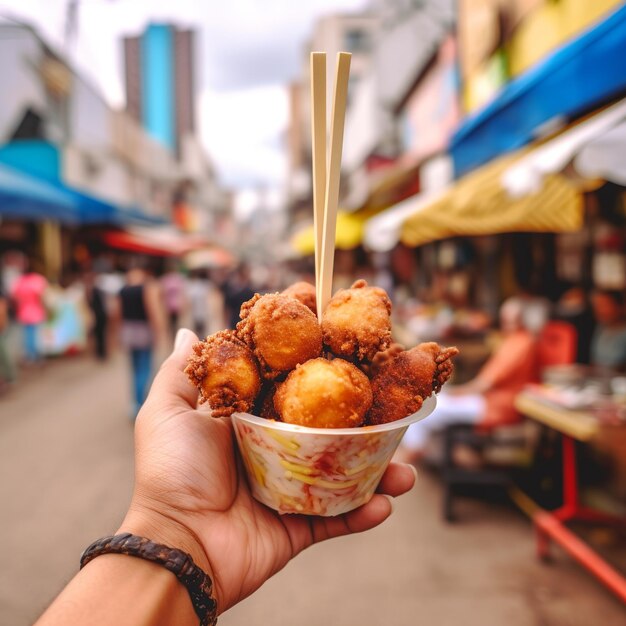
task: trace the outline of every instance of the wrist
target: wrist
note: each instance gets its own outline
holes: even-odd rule
[[[180,550],[189,554],[196,565],[202,569],[211,579],[213,583],[213,589],[212,593],[220,608],[221,605],[216,577],[208,557],[199,539],[190,529],[180,522],[169,516],[159,512],[132,505],[116,534],[125,533],[130,533],[141,537],[145,537],[156,543]]]

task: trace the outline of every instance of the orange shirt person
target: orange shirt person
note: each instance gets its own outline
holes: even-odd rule
[[[515,397],[525,385],[537,379],[536,339],[533,334],[523,327],[523,302],[513,298],[505,302],[501,308],[500,315],[503,340],[476,377],[467,383],[443,391],[439,394],[437,409],[428,419],[410,426],[403,440],[402,445],[407,456],[418,456],[426,445],[429,435],[450,425],[460,423],[476,425],[479,429],[490,429],[498,426],[517,422],[519,418],[514,406]]]

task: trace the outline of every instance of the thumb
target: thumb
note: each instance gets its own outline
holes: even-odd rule
[[[192,348],[195,343],[198,342],[198,337],[191,330],[184,328],[180,328],[177,332],[175,338],[173,352],[167,360],[175,363],[180,369],[184,369],[188,359],[192,352]]]
[[[192,347],[198,340],[197,336],[190,330],[181,327],[176,335],[173,351],[160,368],[151,387],[147,402],[154,403],[158,406],[178,406],[182,408],[196,408],[198,392],[194,385],[190,381],[184,371],[189,357],[192,353]]]

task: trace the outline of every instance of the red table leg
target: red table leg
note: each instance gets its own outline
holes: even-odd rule
[[[622,600],[626,604],[626,579],[565,526],[564,522],[575,520],[623,525],[625,520],[588,508],[580,506],[577,477],[577,466],[575,442],[571,437],[562,434],[563,503],[561,507],[551,512],[540,510],[533,517],[536,536],[537,555],[544,560],[549,556],[550,540],[554,540]]]
[[[577,465],[575,441],[570,437],[562,435],[562,457],[563,479],[563,504],[560,509],[552,513],[562,521],[565,521],[574,517],[579,507],[579,500],[577,474]]]
[[[545,541],[554,540],[594,576],[620,598],[626,604],[626,579],[616,570],[607,563],[595,552],[550,513],[541,510],[535,516],[533,520],[538,533],[542,535]]]

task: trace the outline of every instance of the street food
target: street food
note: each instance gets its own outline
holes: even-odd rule
[[[274,397],[277,387],[275,382],[265,382],[255,404],[256,414],[265,419],[280,421],[281,419],[274,406]]]
[[[283,293],[256,295],[241,307],[239,323],[235,331],[222,331],[197,343],[185,372],[200,391],[200,402],[209,402],[214,416],[230,415],[234,412],[252,412],[266,419],[318,428],[341,428],[380,424],[399,420],[418,411],[426,398],[439,391],[452,374],[452,359],[459,351],[453,347],[444,348],[435,343],[423,343],[409,350],[390,341],[390,301],[385,291],[359,280],[351,288],[338,291],[329,303],[320,326],[312,310],[295,296],[314,288],[306,283],[297,283]],[[323,342],[329,351],[322,357]]]
[[[361,369],[371,378],[376,374],[383,365],[405,350],[404,346],[393,341],[386,349],[381,351],[376,354],[370,363],[361,364]]]
[[[274,406],[284,422],[319,428],[342,428],[361,426],[372,401],[372,393],[369,380],[356,366],[342,359],[329,360],[322,358],[317,358],[308,361],[291,372],[285,381],[279,385],[274,398]]]
[[[371,361],[378,352],[387,348],[391,340],[391,324],[390,320],[391,302],[387,294],[382,288],[369,286],[365,280],[358,280],[348,289],[339,290],[331,299],[323,314],[322,329],[324,343],[335,355],[360,362]]]
[[[322,351],[322,332],[316,317],[306,305],[294,298],[277,293],[262,295],[256,294],[252,299],[242,305],[240,314],[241,320],[237,325],[236,332],[238,337],[247,344],[257,358],[261,368],[261,374],[265,379],[272,380],[293,370],[297,365],[319,356]]]
[[[317,314],[316,303],[316,294],[314,285],[304,281],[300,281],[291,285],[281,293],[281,294],[295,298],[304,304],[315,314]]]
[[[200,390],[200,402],[208,402],[212,410],[212,415],[216,417],[231,415],[234,411],[247,412],[251,409],[261,387],[261,380],[256,359],[246,344],[238,339],[232,330],[224,330],[194,344],[193,353],[189,359],[185,372],[193,384]]]
[[[441,347],[435,342],[420,344],[410,350],[404,351],[382,364],[371,380],[373,402],[367,416],[367,423],[373,425],[399,420],[418,411],[427,397],[441,390],[442,385],[450,378],[453,369],[452,358],[459,352],[456,347]]]

